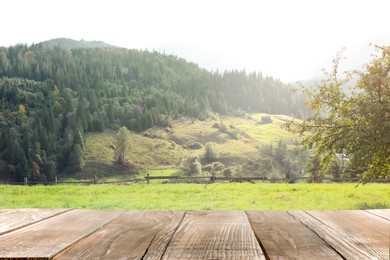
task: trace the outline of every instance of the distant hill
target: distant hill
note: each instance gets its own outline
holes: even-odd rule
[[[242,116],[248,113],[280,114],[303,118],[308,114],[304,96],[291,90],[291,86],[260,73],[247,73],[243,71],[209,72],[195,64],[173,55],[165,55],[160,53],[113,47],[102,42],[89,42],[66,39],[56,39],[30,46],[20,45],[0,48],[0,179],[21,181],[25,177],[35,180],[51,180],[61,172],[79,172],[84,168],[85,138],[88,133],[114,131],[123,126],[135,132],[141,132],[156,126],[167,127],[171,122],[185,118],[192,122],[196,120],[206,121],[221,116]]]
[[[64,48],[76,49],[81,48],[111,48],[115,47],[115,46],[105,43],[101,41],[89,41],[81,40],[79,41],[67,38],[56,38],[58,39],[53,39],[36,44],[39,45],[44,48],[52,48],[58,46]]]

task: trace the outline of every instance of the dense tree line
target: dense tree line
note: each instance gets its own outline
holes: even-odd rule
[[[140,131],[156,125],[166,125],[167,121],[181,117],[205,119],[212,113],[224,114],[251,111],[294,115],[303,118],[307,113],[302,95],[292,95],[288,86],[270,77],[265,77],[260,73],[248,73],[244,71],[218,72],[210,72],[175,56],[151,52],[109,47],[101,48],[63,48],[58,45],[47,49],[47,45],[37,44],[32,46],[20,45],[8,47],[0,47],[0,136],[0,174],[7,180],[20,180],[26,176],[38,180],[52,179],[57,172],[79,170],[83,165],[82,156],[84,132],[103,131],[108,128],[115,130],[122,126],[135,131]]]

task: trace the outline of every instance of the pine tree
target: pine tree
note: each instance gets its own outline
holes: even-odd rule
[[[75,144],[69,158],[69,165],[70,169],[76,172],[81,171],[83,168],[85,164],[85,162],[83,158],[82,149],[80,145],[79,144]]]

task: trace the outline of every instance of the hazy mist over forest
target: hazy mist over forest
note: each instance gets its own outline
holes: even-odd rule
[[[310,1],[306,0],[290,1],[283,0],[271,1],[186,1],[170,0],[161,2],[153,0],[141,1],[95,1],[91,3],[76,1],[55,1],[40,0],[34,1],[7,1],[1,5],[4,10],[18,10],[20,19],[14,19],[14,12],[4,12],[0,18],[2,24],[8,24],[12,20],[12,25],[3,27],[0,46],[6,46],[22,43],[32,44],[55,38],[70,38],[78,40],[98,40],[121,47],[154,50],[177,55],[198,64],[203,68],[222,71],[235,69],[240,70],[244,69],[248,72],[257,71],[269,76],[280,79],[285,83],[310,79],[321,74],[321,68],[329,68],[337,52],[346,47],[345,56],[349,59],[345,62],[347,69],[360,68],[374,50],[369,44],[389,45],[390,37],[388,31],[389,17],[387,11],[390,7],[389,2],[384,0],[364,1]]]

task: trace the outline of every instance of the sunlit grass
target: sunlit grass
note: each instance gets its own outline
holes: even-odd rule
[[[64,208],[97,209],[158,210],[164,209],[177,210],[305,210],[337,210],[379,208],[390,208],[390,184],[368,184],[356,186],[356,184],[273,184],[258,183],[256,184],[246,183],[222,184],[153,184],[148,185],[144,184],[126,185],[92,185],[88,186],[76,185],[41,186],[0,186],[0,208]]]
[[[292,134],[284,129],[283,126],[287,120],[291,120],[292,118],[287,116],[279,115],[270,115],[273,121],[272,123],[260,124],[261,120],[261,117],[267,114],[254,114],[250,116],[256,120],[257,124],[251,123],[243,123],[238,125],[238,128],[246,133],[261,144],[276,144],[280,139],[285,140],[293,140],[298,138]]]

